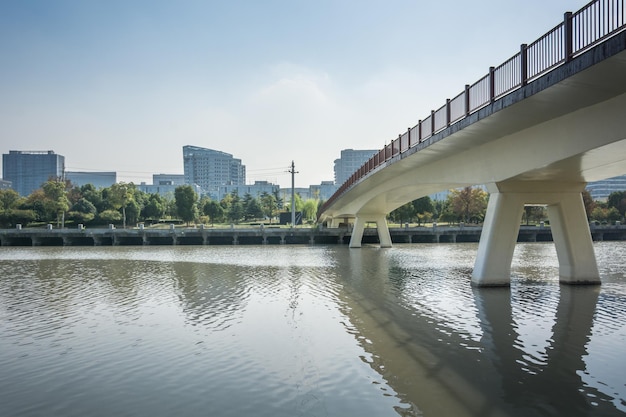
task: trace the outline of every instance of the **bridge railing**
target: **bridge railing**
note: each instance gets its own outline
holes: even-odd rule
[[[322,212],[352,186],[365,176],[394,157],[421,143],[498,99],[563,64],[610,37],[626,29],[626,0],[593,0],[575,13],[565,12],[563,21],[531,44],[522,44],[519,52],[499,66],[489,68],[489,73],[471,85],[466,85],[464,90],[452,99],[448,99],[444,105],[419,122],[416,126],[411,127],[370,159],[349,178],[322,207]]]

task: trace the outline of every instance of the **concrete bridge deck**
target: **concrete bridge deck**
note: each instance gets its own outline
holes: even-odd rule
[[[486,185],[490,196],[472,279],[475,286],[506,286],[510,284],[510,267],[524,205],[547,205],[560,267],[561,282],[569,284],[600,284],[600,279],[581,193],[588,182],[624,174],[626,167],[626,12],[623,7],[613,8],[610,0],[594,0],[575,13],[565,13],[563,22],[529,45],[522,44],[519,53],[497,67],[491,67],[487,75],[465,89],[378,152],[348,179],[320,210],[319,220],[332,226],[353,221],[355,227],[349,247],[360,248],[365,223],[377,223],[381,246],[391,246],[392,242],[386,221],[387,214],[412,200],[444,190],[476,185]]]

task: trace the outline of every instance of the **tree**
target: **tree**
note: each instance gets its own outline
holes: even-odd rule
[[[244,197],[242,202],[243,214],[244,220],[249,220],[254,218],[254,214],[253,216],[249,211],[249,206],[253,204],[254,199],[251,194],[245,192]]]
[[[0,210],[4,209],[5,210],[11,209],[13,208],[17,208],[18,206],[23,200],[15,190],[11,189],[0,189]]]
[[[308,199],[303,203],[302,210],[303,218],[308,221],[315,222],[317,215],[318,204],[318,200],[314,199]]]
[[[280,196],[280,190],[277,188],[275,188],[272,193],[275,203],[277,207],[277,211],[283,209],[283,200]]]
[[[34,210],[12,209],[6,210],[0,210],[0,227],[14,227],[18,224],[26,225],[36,220],[37,216]]]
[[[526,205],[524,208],[524,212],[523,216],[525,219],[526,225],[529,225],[530,221],[539,222],[546,218],[546,206]],[[592,216],[590,212],[589,217]]]
[[[626,191],[616,191],[618,192],[613,192],[608,196],[607,203],[607,208],[615,208],[619,213],[621,218],[625,217],[626,211]]]
[[[106,210],[100,213],[99,212],[98,217],[101,221],[105,223],[114,224],[122,220],[122,216],[120,212],[116,210]]]
[[[126,207],[133,198],[133,192],[135,188],[134,184],[132,183],[127,184],[123,182],[112,184],[108,189],[107,196],[107,200],[109,204],[113,209],[117,210],[122,209],[122,213],[123,227],[126,228]]]
[[[469,186],[461,189],[452,190],[448,197],[450,204],[450,208],[460,221],[468,222],[472,221],[479,221],[483,219],[486,211],[488,194],[480,188],[474,188]]]
[[[80,189],[82,197],[88,201],[96,207],[97,213],[105,210],[109,207],[106,207],[106,202],[103,200],[102,191],[101,189],[97,189],[93,184],[85,184]]]
[[[68,214],[69,217],[78,222],[85,223],[92,221],[97,213],[97,209],[91,202],[84,198],[80,198],[76,203],[72,205]]]
[[[397,208],[391,212],[389,216],[391,220],[400,224],[404,222],[409,222],[415,217],[416,213],[413,202],[409,202]]]
[[[203,211],[205,215],[209,216],[212,226],[216,220],[217,221],[223,219],[224,211],[221,205],[217,201],[211,200],[204,204]]]
[[[125,211],[126,219],[129,223],[133,224],[138,223],[141,212],[141,207],[138,201],[132,199],[127,202],[125,207]]]
[[[188,226],[190,222],[195,220],[198,214],[196,205],[198,198],[197,194],[191,185],[183,185],[175,188],[175,201],[177,213],[180,219],[186,222]]]
[[[254,198],[250,200],[246,206],[245,211],[245,218],[248,219],[257,219],[262,218],[264,217],[264,213],[258,201],[258,200]]]
[[[164,215],[165,211],[165,205],[163,200],[159,194],[152,194],[148,199],[147,203],[144,207],[142,211],[142,215],[144,219],[158,220]]]
[[[46,197],[42,189],[37,189],[30,194],[26,199],[24,203],[20,205],[20,209],[29,209],[34,211],[39,221],[49,222],[54,220],[56,216],[56,211],[52,201]]]
[[[233,190],[229,196],[230,198],[228,200],[229,202],[227,210],[227,216],[228,220],[236,224],[242,219],[244,214],[243,205],[239,196],[237,190]]]
[[[271,225],[273,219],[278,211],[279,207],[276,198],[275,194],[270,194],[266,192],[262,192],[260,200],[261,200],[261,207],[264,213],[264,215],[268,217]]]
[[[64,227],[64,220],[65,214],[69,209],[70,203],[67,197],[66,186],[65,182],[53,180],[50,180],[43,184],[42,188],[46,197],[51,201],[57,216],[57,228],[61,223],[61,227]]]

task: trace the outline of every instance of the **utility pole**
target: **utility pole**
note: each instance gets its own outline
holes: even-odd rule
[[[291,169],[287,172],[291,173],[291,185],[292,183],[291,190],[291,221],[292,227],[295,227],[295,174],[298,173],[295,169],[295,165],[293,160],[292,159]]]

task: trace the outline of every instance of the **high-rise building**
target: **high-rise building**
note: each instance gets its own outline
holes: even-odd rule
[[[12,150],[7,154],[3,154],[3,179],[12,183],[12,188],[22,196],[27,196],[39,188],[51,178],[58,179],[64,179],[65,164],[65,160],[64,156],[56,154],[52,151],[18,151]]]
[[[310,185],[310,192],[311,198],[318,199],[326,201],[337,191],[338,187],[333,181],[322,181],[320,185]]]
[[[87,184],[91,184],[98,188],[106,188],[116,183],[116,172],[93,172],[71,171],[66,171],[65,175],[65,179],[71,181],[73,185],[80,187]]]
[[[214,199],[218,199],[220,186],[229,185],[245,185],[245,179],[246,175],[245,168],[240,159],[235,159],[232,155],[224,152],[188,145],[183,147],[184,171],[184,179],[186,184],[199,186],[202,194],[208,195]]]
[[[611,193],[621,191],[626,191],[626,174],[621,176],[614,177],[603,180],[588,183],[586,188],[590,193],[593,200],[606,201]]]
[[[341,185],[358,169],[374,155],[379,150],[363,150],[343,149],[340,158],[334,161],[334,166],[335,184],[339,186]]]

